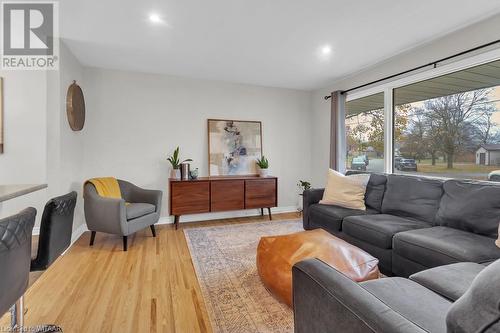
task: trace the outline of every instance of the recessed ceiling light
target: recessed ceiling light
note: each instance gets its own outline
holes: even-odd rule
[[[149,15],[149,19],[151,22],[156,24],[161,23],[163,22],[162,18],[157,14],[153,13]]]
[[[321,48],[321,54],[325,56],[331,54],[332,50],[331,46],[327,45],[326,45],[322,47]]]

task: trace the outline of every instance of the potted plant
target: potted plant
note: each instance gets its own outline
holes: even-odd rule
[[[298,212],[302,212],[303,208],[303,192],[311,188],[311,183],[307,181],[299,180],[299,181],[297,184],[297,185],[299,189],[298,208]]]
[[[180,164],[186,162],[190,162],[193,160],[191,159],[186,159],[182,161],[180,161],[179,154],[179,147],[177,147],[174,151],[173,155],[169,156],[167,159],[171,164],[172,165],[172,169],[170,174],[170,178],[179,179],[180,179]]]
[[[269,161],[265,158],[265,156],[260,157],[262,158],[257,159],[256,163],[258,168],[259,176],[262,177],[266,177],[268,174]]]

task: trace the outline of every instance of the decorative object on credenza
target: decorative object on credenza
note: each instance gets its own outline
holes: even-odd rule
[[[180,164],[180,170],[181,180],[189,180],[190,178],[190,164],[186,162],[184,162]]]
[[[3,78],[0,78],[0,154],[2,154],[4,150],[3,131]]]
[[[194,168],[196,169],[190,171],[190,179],[194,179],[193,180],[197,179],[199,175],[199,171],[198,168]]]
[[[85,104],[83,92],[79,85],[74,81],[69,87],[67,93],[66,104],[66,108],[68,121],[70,126],[73,131],[79,131],[83,129],[85,121]]]
[[[267,177],[268,175],[269,162],[268,159],[265,158],[265,156],[261,156],[263,157],[257,159],[256,163],[258,171],[259,176],[262,177]]]
[[[208,138],[209,176],[248,175],[256,175],[257,171],[254,159],[262,157],[262,124],[258,121],[246,121],[230,120],[208,119]]]
[[[192,159],[186,159],[182,161],[180,161],[179,154],[179,147],[177,147],[174,151],[172,155],[167,158],[167,160],[171,163],[172,169],[170,174],[170,178],[176,179],[180,179],[181,178],[180,169],[180,165],[183,163],[192,161]]]
[[[299,191],[298,205],[297,205],[299,213],[300,212],[302,212],[303,208],[303,192],[311,188],[311,183],[307,181],[299,180],[299,181],[297,184]]]

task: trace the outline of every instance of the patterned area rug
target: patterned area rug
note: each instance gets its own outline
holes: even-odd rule
[[[184,229],[184,231],[201,288],[214,332],[293,332],[293,312],[288,306],[276,300],[263,286],[258,275],[256,265],[256,250],[261,236],[286,234],[303,231],[301,220],[268,222]]]

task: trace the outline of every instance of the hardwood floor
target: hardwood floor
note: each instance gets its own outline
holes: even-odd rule
[[[98,233],[93,247],[89,247],[90,232],[85,233],[73,245],[66,254],[57,260],[28,290],[25,297],[25,306],[27,310],[25,317],[25,326],[33,326],[43,324],[57,324],[67,332],[212,332],[208,316],[182,229],[203,226],[268,221],[268,216],[230,219],[181,224],[178,231],[171,225],[157,225],[157,237],[153,238],[149,228],[142,230],[129,238],[129,251],[122,252],[122,237]],[[299,218],[297,213],[276,214],[269,223],[281,220]],[[0,322],[0,328],[8,323],[5,315]]]

